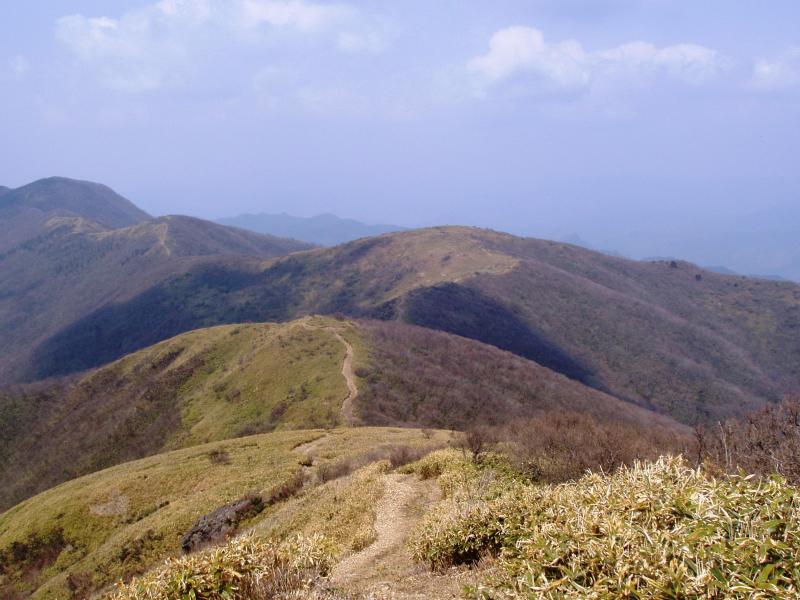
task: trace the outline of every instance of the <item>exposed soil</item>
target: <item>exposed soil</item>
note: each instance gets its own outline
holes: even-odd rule
[[[384,476],[385,492],[376,509],[376,541],[365,549],[346,558],[333,569],[329,581],[330,588],[347,598],[377,600],[411,600],[460,598],[462,586],[470,581],[471,575],[468,570],[456,570],[443,574],[432,573],[423,565],[419,565],[412,560],[407,544],[409,536],[424,514],[440,498],[440,490],[435,481],[422,481],[411,475],[388,474]]]
[[[354,426],[353,406],[353,402],[358,395],[358,390],[355,382],[355,378],[352,367],[354,354],[352,346],[339,333],[334,330],[329,329],[341,343],[345,346],[346,352],[342,367],[342,374],[345,378],[348,389],[348,395],[343,402],[342,407],[342,414],[347,425]]]
[[[320,329],[332,333],[340,343],[344,345],[346,352],[342,367],[342,374],[345,379],[348,389],[348,396],[343,400],[341,411],[346,426],[353,426],[355,422],[353,412],[353,402],[358,395],[358,390],[355,381],[355,377],[352,365],[353,365],[354,351],[352,346],[339,332],[336,327],[316,327],[304,321],[301,326],[307,329]]]

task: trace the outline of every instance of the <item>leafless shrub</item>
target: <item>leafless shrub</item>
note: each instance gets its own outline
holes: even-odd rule
[[[697,428],[695,433],[697,456],[714,468],[727,473],[741,469],[749,473],[764,475],[775,473],[783,475],[792,483],[800,483],[800,397],[792,397],[777,405],[769,405],[747,417],[720,422],[715,425]]]
[[[500,429],[498,435],[519,468],[535,481],[559,482],[579,477],[589,470],[611,473],[620,467],[641,459],[654,459],[664,453],[683,453],[690,445],[689,437],[676,431],[652,426],[602,422],[586,414],[563,411],[550,411],[533,418],[518,420]]]
[[[320,464],[317,468],[316,475],[318,483],[325,483],[345,476],[349,474],[355,469],[354,462],[349,459],[343,459],[341,460]]]
[[[300,470],[287,480],[278,485],[263,496],[264,504],[269,506],[296,496],[304,487],[310,476],[304,471]]]
[[[487,426],[478,425],[470,428],[462,435],[459,444],[461,448],[469,453],[474,463],[480,463],[485,453],[497,442],[497,431]]]
[[[392,468],[395,469],[420,459],[431,452],[431,449],[427,447],[419,447],[415,448],[405,445],[399,445],[389,449],[388,459]]]

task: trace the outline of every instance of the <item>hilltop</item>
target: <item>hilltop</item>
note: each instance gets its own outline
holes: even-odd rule
[[[643,598],[714,596],[736,598],[796,596],[797,538],[796,489],[780,477],[714,476],[680,458],[666,456],[608,470],[598,469],[566,482],[540,482],[528,463],[514,460],[514,449],[486,451],[477,456],[446,446],[454,440],[448,432],[405,429],[361,428],[273,433],[175,451],[118,466],[55,487],[0,514],[0,595],[11,598],[112,598],[116,600],[191,597],[243,600],[262,597],[349,600],[360,598],[585,598],[614,598],[633,593]]]
[[[798,389],[800,366],[794,358],[800,353],[800,285],[721,275],[681,261],[639,262],[613,257],[566,244],[523,238],[476,228],[442,227],[389,234],[263,262],[240,260],[234,263],[197,265],[146,290],[124,302],[102,307],[39,345],[34,356],[37,376],[96,366],[160,339],[203,325],[242,321],[285,321],[310,313],[350,315],[408,322],[482,341],[536,362],[584,384],[635,404],[663,412],[689,423],[740,414]]]
[[[260,214],[244,214],[228,218],[217,219],[216,222],[225,225],[237,227],[261,233],[290,238],[323,246],[332,246],[363,238],[402,230],[406,228],[390,225],[369,225],[353,219],[344,219],[332,214],[323,214],[310,217],[297,217],[285,213],[279,214],[258,213]]]
[[[464,429],[476,423],[500,424],[552,410],[571,410],[609,422],[681,431],[675,422],[577,383],[531,361],[472,340],[399,323],[355,322],[316,317],[282,324],[267,323],[220,326],[186,333],[135,353],[77,379],[26,387],[0,396],[0,509],[59,482],[130,460],[178,448],[276,430],[365,425]]]
[[[152,218],[128,200],[104,185],[60,177],[52,177],[34,182],[16,189],[3,188],[0,192],[0,252],[7,250],[43,232],[48,221],[54,217],[76,217],[95,222],[107,228],[127,227]]]

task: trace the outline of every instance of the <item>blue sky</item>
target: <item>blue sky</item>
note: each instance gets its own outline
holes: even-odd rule
[[[561,237],[575,233],[597,245],[610,246],[633,231],[644,237],[656,222],[661,234],[722,216],[743,223],[766,210],[797,205],[800,186],[800,5],[799,1],[549,0],[323,2],[311,0],[185,0],[111,1],[49,0],[45,2],[4,2],[0,11],[0,183],[13,187],[53,173],[107,183],[154,214],[187,213],[211,218],[255,211],[313,214],[331,212],[368,221],[414,225],[453,222],[484,225],[534,235]],[[647,253],[646,243],[628,247],[615,245],[633,253]]]

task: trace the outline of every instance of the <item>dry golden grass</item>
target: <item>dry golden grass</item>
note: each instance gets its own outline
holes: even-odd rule
[[[263,523],[258,530],[264,538],[275,532],[285,541],[298,533],[323,534],[337,555],[369,542],[373,534],[374,504],[382,490],[378,475],[381,467],[369,465],[354,474],[317,486],[313,475],[328,464],[351,463],[356,466],[386,457],[393,446],[421,447],[446,440],[445,432],[426,433],[408,429],[360,428],[346,430],[281,432],[225,441],[166,453],[113,467],[60,485],[23,502],[0,515],[0,597],[73,598],[76,587],[91,592],[151,568],[157,561],[180,554],[183,535],[203,516],[226,504],[252,494],[279,498],[274,505],[267,505],[259,515],[240,525],[239,532]],[[275,494],[303,471],[308,471],[310,486],[287,495]],[[312,467],[300,465],[308,460],[294,448],[316,440]],[[361,532],[354,537],[353,526]]]

